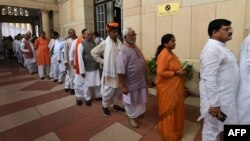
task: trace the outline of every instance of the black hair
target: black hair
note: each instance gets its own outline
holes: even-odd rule
[[[59,37],[59,33],[56,31],[54,31],[51,33],[55,36]]]
[[[99,33],[96,31],[94,31],[94,35],[97,37],[99,37]]]
[[[214,30],[218,30],[223,26],[230,26],[231,25],[231,21],[224,19],[216,19],[212,21],[211,21],[208,26],[208,35],[211,37],[213,33]]]
[[[86,28],[82,30],[81,33],[84,34],[86,33],[84,32],[88,29]]]
[[[174,35],[172,34],[167,34],[163,35],[161,39],[161,43],[158,47],[155,55],[155,60],[157,60],[157,58],[160,53],[163,49],[164,47],[164,43],[168,43],[173,37],[174,39]]]

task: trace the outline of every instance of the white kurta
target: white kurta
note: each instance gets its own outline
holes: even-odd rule
[[[78,59],[80,74],[85,74],[85,86],[87,87],[100,86],[100,74],[99,69],[91,71],[86,71],[85,68],[83,58],[82,60],[83,56],[82,57],[84,49],[82,45],[83,44],[79,44],[78,49]]]
[[[243,42],[241,48],[240,59],[239,59],[240,77],[240,82],[239,89],[237,97],[237,110],[238,114],[239,124],[250,124],[250,108],[249,110],[250,104],[250,86],[249,88],[250,80],[250,35],[248,35]]]
[[[202,51],[200,56],[201,66],[200,72],[201,76],[200,87],[200,103],[201,117],[199,118],[204,118],[204,122],[202,134],[203,134],[203,141],[212,140],[217,140],[216,137],[220,132],[224,130],[223,128],[223,124],[237,124],[236,99],[236,95],[238,87],[239,81],[239,71],[236,59],[232,52],[231,52],[229,48],[225,47],[225,44],[213,39],[209,39]],[[221,111],[222,111],[227,115],[227,119],[223,123],[216,119],[212,117],[209,113],[209,107],[220,107]]]

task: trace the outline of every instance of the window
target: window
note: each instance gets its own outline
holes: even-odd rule
[[[96,19],[97,31],[100,35],[102,37],[106,37],[105,25],[107,24],[106,21],[106,14],[105,9],[106,11],[105,7],[106,9],[106,4],[99,4],[101,5],[97,5],[96,8]]]
[[[1,11],[1,15],[16,16],[27,16],[25,17],[29,16],[29,11],[23,8],[19,7],[4,6]]]

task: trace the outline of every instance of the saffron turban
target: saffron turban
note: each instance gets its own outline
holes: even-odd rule
[[[119,24],[115,22],[110,22],[110,23],[106,25],[106,31],[115,30],[117,30],[119,28]]]

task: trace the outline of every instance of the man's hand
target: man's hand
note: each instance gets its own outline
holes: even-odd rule
[[[221,116],[221,114],[220,107],[210,107],[209,110],[209,112],[212,116],[217,118]]]
[[[121,86],[120,88],[123,94],[127,95],[128,93],[128,88],[125,86]]]

